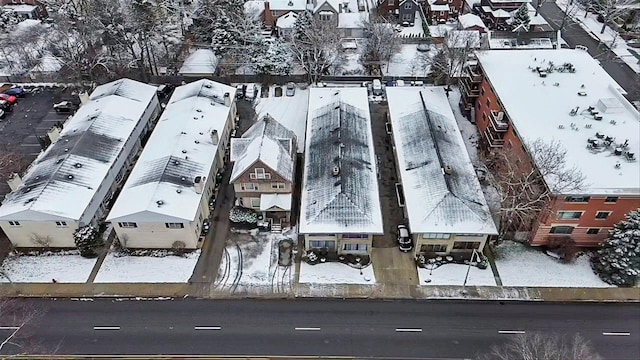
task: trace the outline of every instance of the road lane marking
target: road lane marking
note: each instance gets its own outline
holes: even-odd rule
[[[525,334],[525,331],[521,330],[499,330],[498,333],[501,334]]]
[[[93,330],[120,330],[120,326],[95,326],[94,325]]]
[[[219,326],[194,326],[194,330],[221,330],[221,327]]]
[[[602,335],[605,336],[630,336],[630,332],[603,332]]]
[[[293,328],[297,331],[319,331],[322,329],[319,327],[295,327],[297,328]]]
[[[421,332],[423,331],[422,328],[396,328],[395,331],[398,332]]]
[[[17,330],[21,328],[18,326],[0,326],[0,330]]]

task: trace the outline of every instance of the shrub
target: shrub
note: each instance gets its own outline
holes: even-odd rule
[[[563,236],[559,237],[548,237],[548,248],[559,255],[562,262],[566,263],[570,263],[574,261],[576,257],[578,250],[575,241],[571,237],[567,236]]]

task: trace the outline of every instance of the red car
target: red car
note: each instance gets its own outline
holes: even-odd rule
[[[1,94],[0,95],[0,100],[4,100],[13,105],[14,104],[17,102],[17,97],[12,95],[8,95],[3,93]]]

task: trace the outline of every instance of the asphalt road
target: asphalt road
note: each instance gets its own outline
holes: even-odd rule
[[[577,23],[573,21],[569,16],[565,21],[565,25],[562,31],[562,36],[572,49],[577,45],[585,45],[588,49],[588,53],[598,61],[605,71],[621,86],[627,91],[626,97],[631,101],[636,101],[640,100],[640,75],[635,72],[604,44],[593,38]],[[564,14],[562,10],[557,6],[555,2],[544,2],[541,6],[540,13],[555,29],[559,29],[561,25]],[[624,41],[620,39],[617,41]]]
[[[123,301],[109,300],[79,301],[38,299],[31,301],[48,309],[34,335],[50,348],[60,343],[58,354],[169,354],[358,356],[363,357],[460,359],[473,357],[493,344],[501,343],[518,331],[573,334],[577,332],[592,341],[597,350],[607,359],[640,359],[640,307],[636,304],[570,304],[437,301],[295,300],[211,300]],[[14,324],[0,324],[0,332],[5,327]],[[602,335],[612,332],[619,335]]]

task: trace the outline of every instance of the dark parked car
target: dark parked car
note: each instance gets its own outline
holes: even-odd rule
[[[26,93],[27,92],[23,89],[18,87],[14,87],[4,91],[4,95],[5,94],[18,97],[20,98],[25,97]]]
[[[413,241],[407,228],[405,225],[401,224],[397,226],[397,238],[399,249],[404,252],[408,252],[412,250],[413,248]]]
[[[4,100],[0,100],[0,109],[4,111],[5,112],[12,112],[13,108],[13,105],[10,103]]]
[[[175,87],[174,85],[170,84],[162,84],[164,85],[160,85],[157,87],[157,91],[158,97],[163,98],[164,98],[171,94],[171,93]]]

